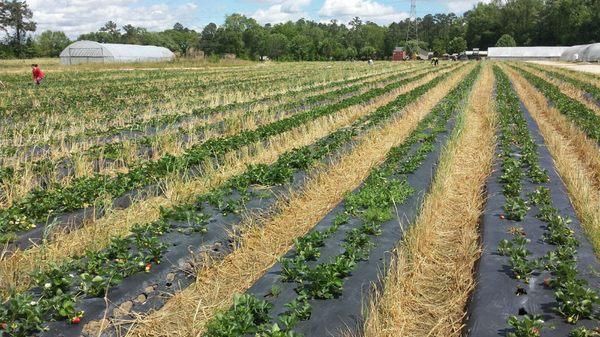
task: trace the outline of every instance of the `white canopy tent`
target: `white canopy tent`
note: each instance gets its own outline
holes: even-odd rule
[[[544,46],[542,47],[492,47],[488,48],[488,58],[498,60],[507,59],[526,60],[559,59],[563,52],[569,47],[548,47]]]
[[[60,54],[61,64],[65,65],[69,65],[85,63],[100,63],[123,62],[141,62],[164,61],[174,60],[175,55],[168,49],[163,47],[122,44],[108,44],[82,40],[73,43],[65,48]]]

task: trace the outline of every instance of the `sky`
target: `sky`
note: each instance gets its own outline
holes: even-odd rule
[[[388,24],[408,17],[410,10],[410,0],[242,0],[238,1],[228,0],[177,0],[171,1],[149,0],[26,0],[34,14],[34,20],[38,25],[37,33],[48,29],[64,31],[69,37],[74,38],[83,33],[96,31],[108,21],[113,20],[120,26],[130,24],[146,28],[153,31],[171,28],[176,22],[180,22],[185,26],[200,31],[206,24],[213,22],[221,24],[227,14],[238,13],[254,18],[262,24],[270,23],[274,24],[304,18],[320,22],[327,22],[333,19],[346,23],[356,16],[380,24]],[[460,14],[471,8],[479,0],[417,0],[417,16],[429,14],[454,12]]]

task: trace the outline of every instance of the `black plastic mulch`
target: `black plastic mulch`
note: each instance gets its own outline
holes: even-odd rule
[[[575,326],[565,322],[554,310],[557,303],[554,294],[554,290],[544,286],[543,281],[551,275],[548,271],[533,274],[528,284],[514,279],[506,256],[501,256],[497,250],[499,242],[503,239],[510,240],[511,236],[507,231],[510,227],[522,225],[531,241],[526,247],[533,253],[531,258],[540,258],[555,247],[542,241],[543,234],[546,230],[546,224],[534,216],[539,212],[534,205],[522,222],[517,222],[506,219],[500,219],[499,215],[504,214],[503,206],[505,199],[499,178],[502,174],[501,161],[498,157],[494,164],[494,171],[487,183],[488,199],[482,219],[482,236],[483,252],[477,268],[477,285],[469,305],[467,323],[465,330],[466,335],[476,337],[490,337],[507,336],[512,330],[507,323],[508,317],[540,314],[545,322],[542,336],[566,337]],[[574,209],[569,199],[565,186],[555,169],[553,161],[537,125],[523,104],[519,102],[531,135],[538,148],[540,166],[547,170],[550,180],[547,184],[534,184],[524,179],[522,195],[523,199],[538,186],[544,186],[550,189],[553,204],[562,216],[572,219],[571,228],[580,243],[577,256],[578,260],[579,277],[588,281],[591,289],[600,289],[599,264],[594,254],[593,248],[583,232]],[[581,320],[576,326],[597,327],[599,321]],[[518,287],[522,288],[518,294]]]

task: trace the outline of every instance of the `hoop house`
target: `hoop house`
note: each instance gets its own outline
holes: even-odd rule
[[[75,42],[65,48],[60,54],[61,64],[65,65],[69,65],[85,63],[101,63],[124,62],[147,62],[166,61],[173,60],[175,56],[169,49],[163,47],[122,44],[107,44],[84,40]]]
[[[553,46],[550,47],[546,46],[534,47],[492,47],[488,48],[488,58],[496,60],[508,59],[525,60],[559,59],[567,47]]]

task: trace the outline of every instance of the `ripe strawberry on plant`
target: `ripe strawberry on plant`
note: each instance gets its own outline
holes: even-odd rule
[[[71,319],[71,324],[79,324],[81,320],[81,318],[79,317],[74,317],[72,318]]]
[[[147,263],[145,266],[145,272],[150,272],[150,271],[152,267],[151,263]]]
[[[0,323],[0,330],[7,330],[8,326],[7,327],[7,323]]]

